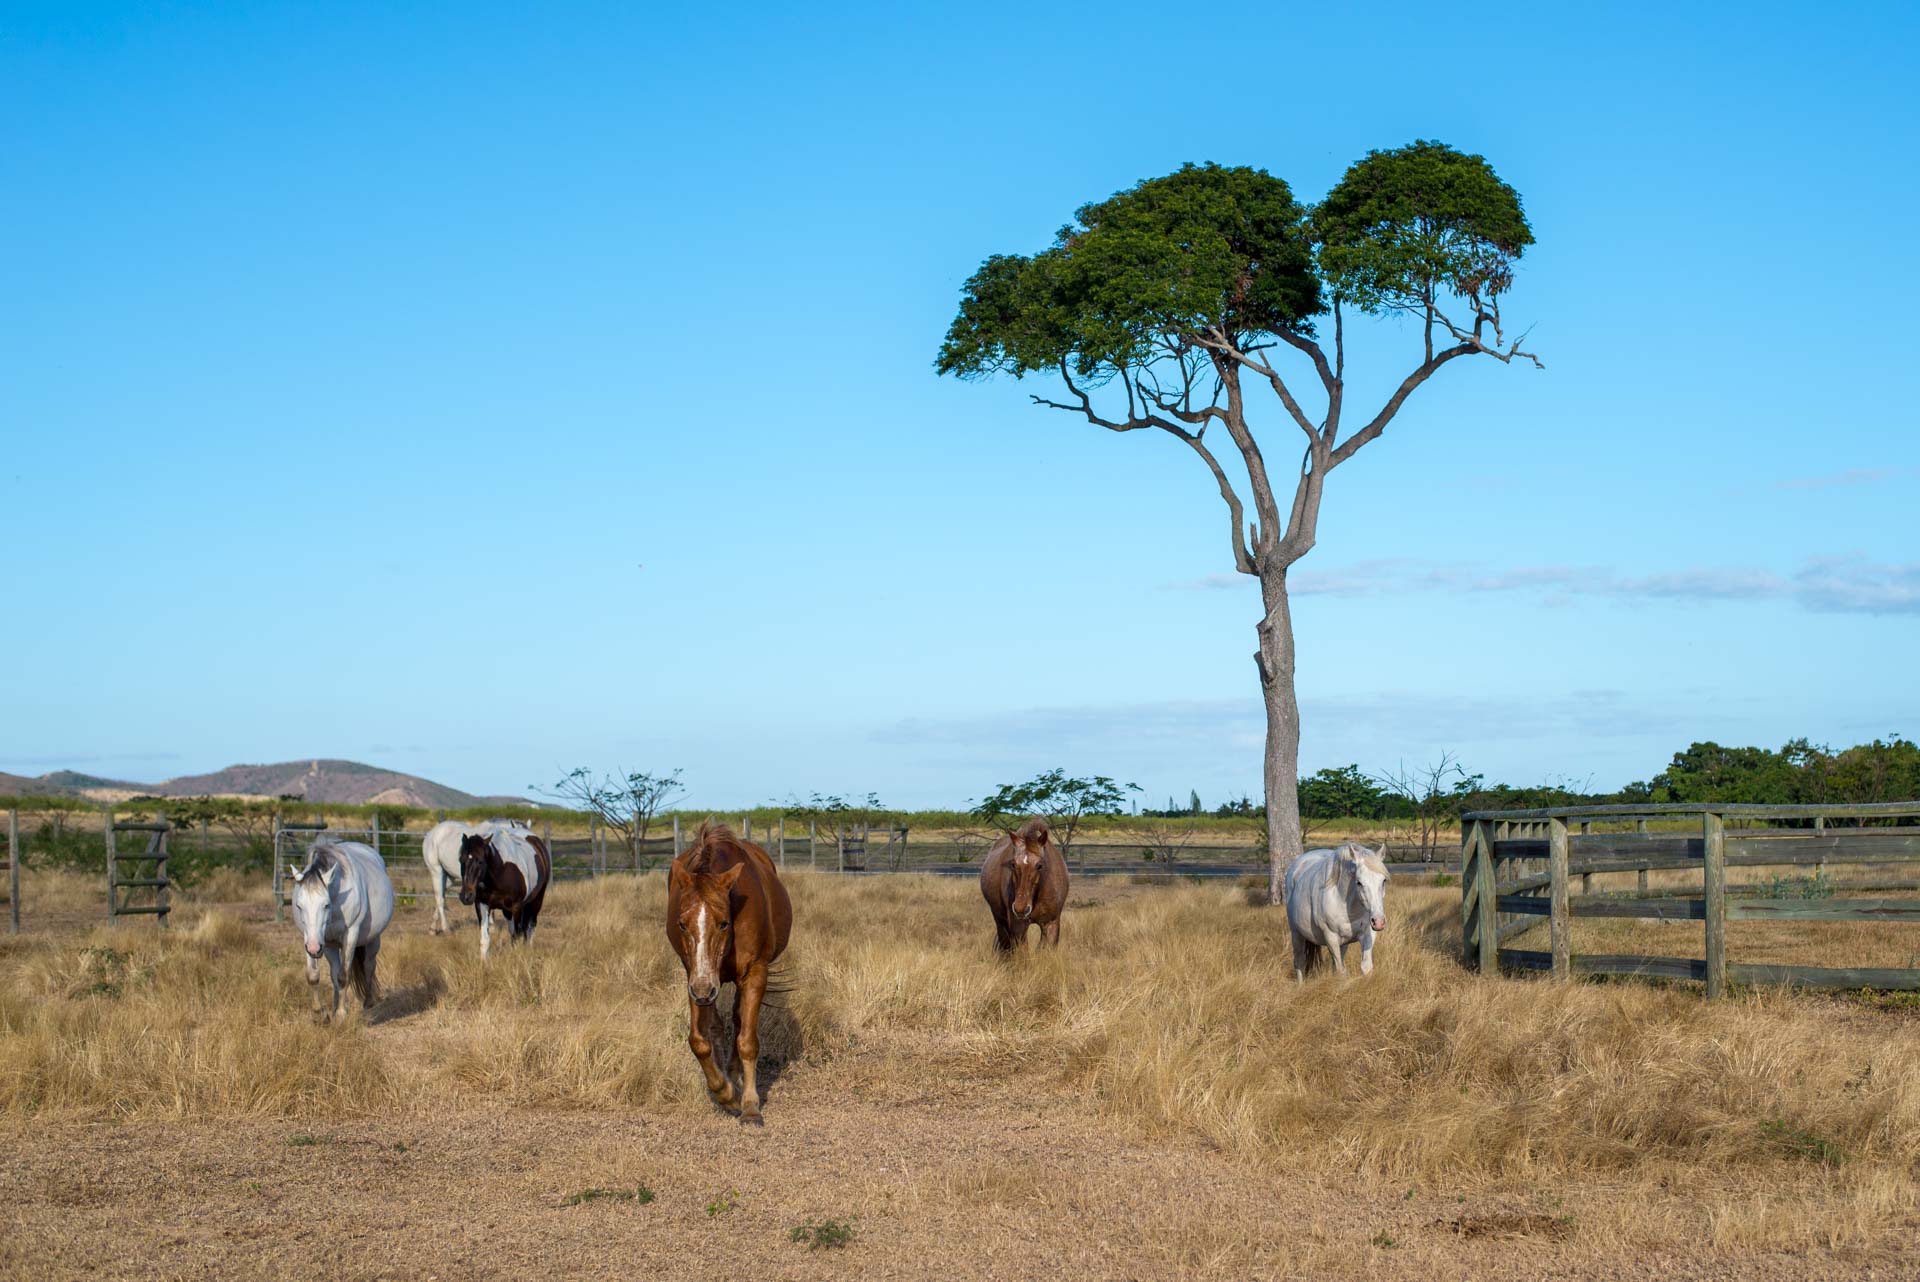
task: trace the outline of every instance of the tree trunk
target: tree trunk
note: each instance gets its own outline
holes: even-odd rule
[[[1264,765],[1264,778],[1270,865],[1269,903],[1282,904],[1285,867],[1302,851],[1302,838],[1298,801],[1299,712],[1295,689],[1295,652],[1284,568],[1261,574],[1262,595],[1267,614],[1257,629],[1259,647],[1256,654],[1267,720]]]

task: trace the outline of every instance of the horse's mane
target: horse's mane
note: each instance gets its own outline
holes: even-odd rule
[[[1050,832],[1046,821],[1038,816],[1026,821],[1014,834],[1023,844],[1045,843],[1050,840]]]
[[[1380,855],[1376,852],[1358,843],[1348,842],[1346,848],[1352,850],[1357,861],[1370,869],[1383,875],[1388,875],[1389,871]]]
[[[341,858],[335,844],[332,840],[317,839],[309,849],[309,859],[307,864],[295,880],[303,881],[317,871],[323,874]]]
[[[695,829],[691,841],[680,857],[687,872],[717,872],[714,863],[716,856],[726,853],[733,853],[744,859],[746,855],[746,846],[727,824],[707,819]]]

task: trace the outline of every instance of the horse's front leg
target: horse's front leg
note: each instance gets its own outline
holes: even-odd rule
[[[1326,946],[1331,956],[1333,969],[1337,975],[1344,977],[1347,973],[1344,961],[1344,942],[1336,938],[1330,938]]]
[[[1041,927],[1042,941],[1046,945],[1058,947],[1060,928],[1060,922],[1057,917]]]
[[[1376,936],[1369,924],[1362,924],[1358,940],[1361,950],[1360,973],[1364,976],[1370,974],[1373,968],[1372,955]]]
[[[336,981],[335,1014],[339,1015],[347,989],[351,991],[352,995],[361,999],[361,1003],[364,1008],[360,979],[363,961],[359,953],[359,928],[355,926],[344,930],[340,951],[340,977]]]
[[[752,1125],[763,1125],[757,1086],[758,1026],[760,1010],[767,982],[767,973],[764,965],[757,965],[737,983],[734,1013],[736,1059],[742,1072],[741,1122]]]
[[[725,1075],[721,1074],[713,1058],[713,1023],[718,1018],[714,1007],[693,1001],[690,995],[690,1023],[689,1046],[701,1066],[709,1093],[714,1102],[724,1107],[731,1107],[735,1101],[732,1087]]]
[[[430,932],[434,934],[444,934],[450,932],[445,910],[445,891],[447,878],[443,870],[436,864],[431,867],[431,875],[435,900],[435,923]]]
[[[344,962],[340,949],[336,946],[328,945],[323,948],[324,957],[328,964],[332,987],[332,998],[331,1007],[324,1016],[324,1022],[332,1022],[340,1016],[343,988],[345,979],[344,970]]]
[[[308,955],[306,959],[306,967],[307,981],[310,987],[310,1004],[312,1013],[317,1016],[321,1014],[323,1010],[319,987],[321,958]]]
[[[483,962],[488,961],[490,954],[490,943],[492,914],[489,907],[484,904],[479,904],[480,954]]]

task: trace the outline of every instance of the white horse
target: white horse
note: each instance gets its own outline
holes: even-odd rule
[[[382,858],[369,846],[361,843],[317,841],[309,847],[305,869],[289,867],[294,877],[291,896],[293,921],[301,933],[314,1009],[320,1011],[319,962],[325,956],[334,988],[332,1006],[325,1018],[330,1020],[340,1013],[343,980],[350,980],[364,1010],[377,1002],[377,960],[382,933],[393,916],[394,892]]]
[[[448,883],[458,884],[461,877],[459,854],[462,838],[474,834],[490,834],[497,831],[532,831],[526,820],[494,818],[475,825],[455,820],[440,821],[424,835],[422,845],[423,859],[427,869],[435,900],[435,923],[430,933],[448,933],[449,927],[445,911],[445,891]]]
[[[1377,852],[1349,842],[1336,849],[1318,849],[1305,852],[1291,863],[1285,875],[1285,901],[1292,938],[1296,979],[1303,981],[1321,948],[1329,949],[1336,974],[1346,975],[1342,953],[1345,945],[1357,941],[1361,947],[1361,975],[1371,974],[1375,933],[1385,929],[1384,888],[1390,874],[1384,862],[1385,846]]]

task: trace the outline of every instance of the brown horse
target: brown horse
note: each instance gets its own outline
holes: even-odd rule
[[[1030,924],[1040,926],[1044,943],[1058,944],[1060,917],[1068,895],[1069,882],[1067,866],[1058,846],[1053,843],[1045,821],[1036,817],[997,840],[984,858],[980,875],[981,891],[995,919],[997,947],[1004,952],[1024,945]]]
[[[717,1068],[712,1054],[717,1021],[715,1008],[721,985],[732,981],[736,987],[734,1006],[735,1057],[743,1072],[738,1104],[742,1123],[763,1124],[756,1078],[759,1043],[759,1018],[771,966],[788,944],[792,921],[791,902],[771,860],[762,848],[741,840],[725,825],[707,823],[695,832],[691,845],[672,862],[669,873],[666,924],[668,938],[685,967],[690,1004],[689,1045],[703,1071],[711,1098],[723,1108],[736,1105],[732,1081]]]
[[[469,833],[462,837],[459,853],[461,876],[460,903],[475,907],[480,929],[480,950],[483,961],[490,957],[491,911],[498,908],[507,918],[511,937],[531,942],[551,876],[551,858],[546,842],[526,831],[501,829],[489,832]]]

